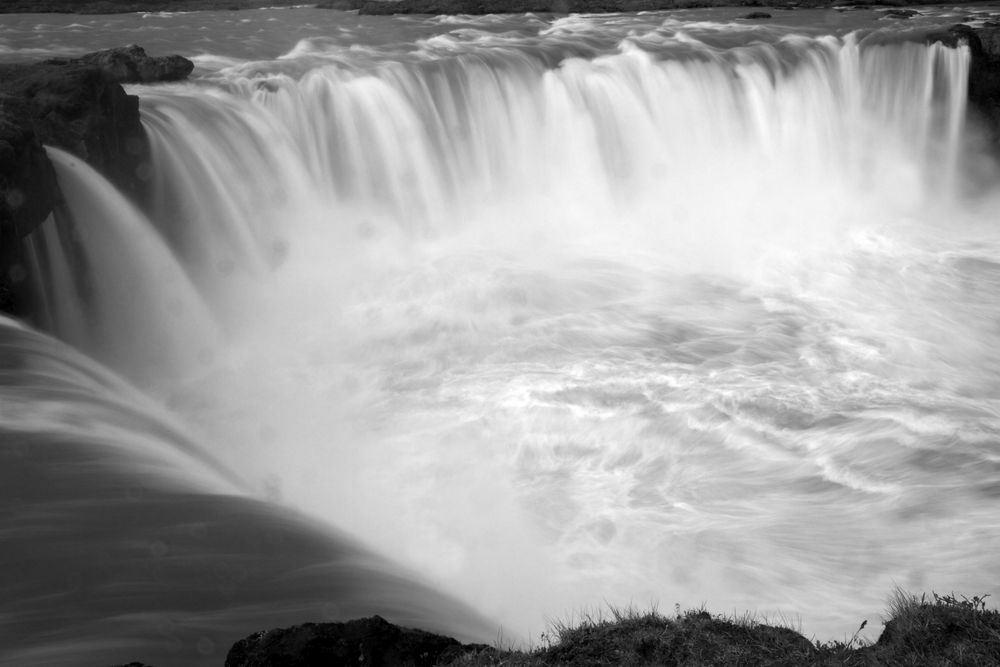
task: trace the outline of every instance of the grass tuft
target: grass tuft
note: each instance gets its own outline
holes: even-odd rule
[[[983,667],[1000,665],[1000,612],[986,608],[987,594],[968,597],[952,593],[915,596],[897,588],[889,597],[884,631],[876,643],[869,642],[860,635],[868,621],[862,621],[851,638],[827,643],[810,642],[782,617],[776,625],[754,614],[716,616],[703,609],[683,611],[676,605],[671,616],[661,615],[656,608],[610,607],[604,612],[585,611],[566,621],[549,621],[549,630],[542,634],[540,646],[528,651],[503,650],[499,647],[463,654],[447,664],[474,667],[569,665],[584,667],[639,667],[669,665],[698,666],[730,665],[795,666],[945,667]]]

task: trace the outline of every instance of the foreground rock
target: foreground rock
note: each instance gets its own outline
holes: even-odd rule
[[[528,652],[499,650],[479,645],[461,645],[456,640],[416,630],[402,629],[376,617],[343,623],[309,624],[252,635],[232,646],[225,667],[326,667],[356,665],[421,667],[425,665],[590,666],[626,665],[639,666],[685,665],[720,666],[743,665],[793,666],[868,665],[888,666],[919,665],[1000,665],[1000,612],[986,609],[985,596],[934,595],[932,600],[895,591],[889,604],[890,616],[877,643],[852,638],[828,643],[813,642],[792,629],[759,623],[748,618],[724,618],[697,609],[668,618],[657,613],[612,609],[610,620],[588,620],[575,627],[558,627],[542,640],[548,645]]]
[[[423,631],[399,627],[378,616],[339,623],[306,624],[289,628],[257,633],[237,642],[228,653],[225,663],[225,667],[305,667],[309,666],[362,665],[368,667],[393,666],[429,667],[450,662],[457,657],[489,648],[478,645],[463,645],[455,639]]]
[[[417,643],[403,653],[391,642],[380,652],[377,643],[384,637],[395,643],[399,633],[425,633],[397,628],[379,618],[320,626],[307,625],[253,636],[234,645],[225,667],[325,667],[333,665],[635,665],[843,665],[1000,665],[1000,613],[985,608],[985,595],[970,598],[933,595],[933,601],[896,592],[890,604],[891,617],[877,643],[869,644],[854,637],[845,641],[815,644],[793,630],[742,619],[729,619],[694,610],[669,619],[654,612],[612,610],[613,620],[584,622],[580,626],[556,628],[551,645],[528,652],[501,651],[480,646],[462,646],[453,640],[432,635],[445,649],[432,648],[424,655]],[[279,632],[283,652],[246,654],[248,643],[253,646]],[[320,641],[317,626],[339,629]],[[325,640],[329,645],[316,651]]]
[[[188,76],[194,67],[192,62],[179,56],[152,58],[136,45],[89,54],[77,59],[56,59],[37,63],[0,65],[0,310],[16,310],[14,287],[23,273],[19,261],[20,240],[43,222],[60,200],[54,172],[43,149],[43,144],[62,148],[85,160],[134,200],[141,199],[149,172],[149,144],[141,123],[137,96],[128,95],[120,84],[179,80]]]

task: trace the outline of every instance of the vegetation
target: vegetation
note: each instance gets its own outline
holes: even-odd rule
[[[932,600],[896,591],[891,599],[884,631],[874,644],[858,638],[867,622],[862,622],[854,636],[844,641],[813,643],[789,627],[768,625],[752,617],[723,618],[698,609],[668,617],[654,611],[611,610],[611,618],[586,618],[578,624],[556,624],[550,635],[543,635],[541,648],[525,652],[489,648],[469,651],[443,664],[466,667],[569,665],[584,667],[697,666],[723,665],[812,666],[905,667],[982,667],[1000,665],[1000,611],[986,609],[986,595],[971,597],[933,594]]]

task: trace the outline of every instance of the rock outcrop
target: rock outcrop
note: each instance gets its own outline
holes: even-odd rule
[[[420,630],[399,627],[378,616],[337,623],[306,624],[289,628],[257,633],[235,643],[227,655],[224,667],[306,667],[318,665],[364,665],[368,667],[394,666],[427,667],[450,662],[451,658],[489,647],[474,645],[464,645],[452,638]]]
[[[17,310],[13,300],[14,286],[24,272],[19,262],[20,240],[44,221],[60,200],[54,172],[42,144],[60,147],[84,159],[135,201],[141,200],[149,170],[149,143],[141,124],[138,98],[125,92],[121,84],[181,80],[190,74],[194,63],[180,56],[150,57],[138,45],[88,54],[78,59],[55,59],[31,64],[7,64],[0,66],[0,310]]]
[[[31,125],[18,122],[4,112],[8,102],[0,92],[0,310],[14,310],[14,286],[24,278],[24,270],[18,262],[20,239],[32,230],[48,216],[59,197],[59,193],[54,171]]]
[[[968,45],[972,56],[970,68],[968,98],[971,109],[983,119],[990,134],[990,140],[993,151],[1000,153],[1000,27],[987,27],[973,28],[961,23],[944,30],[931,33],[926,38],[928,43],[939,42],[949,46],[956,46],[963,43]]]
[[[461,645],[455,640],[424,632],[399,628],[378,617],[333,624],[305,625],[253,635],[232,646],[225,667],[323,667],[354,665],[396,666],[451,665],[512,665],[545,667],[559,665],[626,665],[655,667],[673,665],[1000,665],[1000,612],[986,608],[985,595],[971,597],[933,594],[933,600],[900,594],[876,644],[858,640],[858,635],[869,623],[864,619],[851,639],[815,643],[794,630],[738,617],[715,616],[703,610],[692,610],[667,617],[653,611],[613,610],[613,620],[585,620],[576,626],[557,627],[542,646],[526,651],[510,651],[478,645]]]
[[[148,56],[142,47],[135,45],[104,50],[88,54],[76,59],[55,59],[46,61],[47,64],[72,65],[77,64],[94,65],[100,68],[106,79],[119,83],[151,83],[175,81],[186,79],[193,70],[194,65],[190,60],[178,55],[155,57]]]

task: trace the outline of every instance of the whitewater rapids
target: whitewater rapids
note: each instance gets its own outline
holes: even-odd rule
[[[566,618],[607,603],[751,610],[792,620],[809,636],[841,637],[880,612],[891,589],[985,594],[1000,578],[1000,402],[1000,234],[990,213],[998,203],[976,128],[965,116],[969,51],[869,33],[770,24],[754,28],[708,13],[694,20],[662,15],[562,18],[344,19],[281,53],[203,53],[191,83],[136,89],[154,149],[153,200],[148,214],[133,208],[77,160],[52,150],[76,223],[103,233],[73,244],[55,224],[33,239],[36,278],[44,291],[44,327],[132,382],[205,454],[224,481],[198,481],[200,494],[247,498],[282,513],[289,506],[402,564],[520,638],[538,637],[548,618]],[[192,19],[180,15],[141,19],[183,29]],[[277,9],[247,19],[295,22]]]

